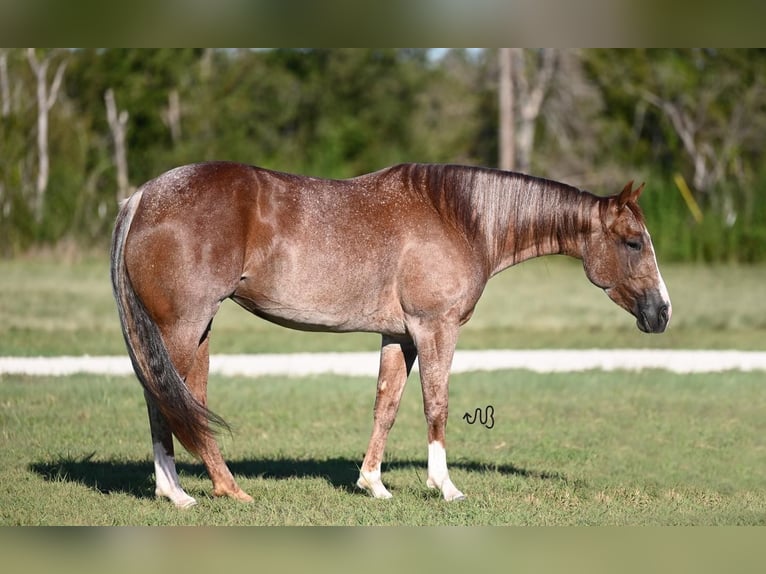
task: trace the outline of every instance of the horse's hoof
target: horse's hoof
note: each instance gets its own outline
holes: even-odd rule
[[[229,494],[228,496],[238,501],[245,503],[254,503],[253,497],[241,490],[237,492]]]
[[[180,509],[187,509],[192,507],[196,505],[197,501],[192,497],[188,496],[177,500],[172,500],[175,506]]]
[[[372,483],[363,477],[361,475],[356,483],[356,486],[370,494],[373,498],[380,499],[388,499],[392,498],[392,494],[383,486],[382,482]]]
[[[246,503],[251,503],[255,500],[252,497],[242,490],[238,488],[237,490],[224,490],[226,489],[216,490],[214,488],[213,494],[217,497],[221,497],[226,496],[235,500]]]
[[[166,498],[172,502],[176,508],[182,509],[186,509],[196,505],[197,501],[180,488],[171,491],[167,491],[160,488],[155,489],[155,496],[158,498]]]

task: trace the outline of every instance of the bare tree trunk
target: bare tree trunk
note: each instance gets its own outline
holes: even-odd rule
[[[515,83],[518,90],[519,106],[519,123],[516,140],[517,159],[517,168],[521,171],[528,171],[530,167],[533,148],[536,122],[553,76],[556,60],[556,53],[554,49],[541,49],[539,63],[535,75],[528,73],[523,51],[522,49],[514,49],[513,54],[514,62],[513,66]]]
[[[37,137],[39,166],[36,187],[36,191],[32,207],[38,224],[42,219],[45,192],[48,184],[49,172],[48,127],[49,113],[57,98],[66,66],[66,62],[62,61],[57,68],[52,83],[48,87],[47,73],[52,57],[51,52],[41,61],[37,58],[34,48],[29,48],[27,52],[27,58],[36,78],[37,88],[38,119],[37,124],[38,130]]]
[[[693,174],[692,183],[694,188],[703,192],[707,191],[713,180],[716,176],[715,171],[722,171],[722,165],[716,169],[711,167],[710,163],[714,158],[716,154],[710,145],[705,143],[698,144],[697,139],[698,126],[687,112],[672,102],[661,98],[645,90],[644,99],[661,110],[671,123],[681,141],[686,152],[691,159],[693,166]]]
[[[131,192],[128,175],[128,169],[127,154],[125,142],[126,126],[129,115],[125,110],[119,111],[117,107],[113,89],[109,88],[105,93],[104,97],[107,113],[107,117],[114,144],[114,159],[117,170],[117,181],[118,185],[117,196],[117,200],[118,204],[129,196]]]
[[[202,81],[206,81],[210,79],[212,73],[213,53],[213,48],[205,48],[202,56],[200,60],[200,78]]]
[[[9,117],[11,108],[10,91],[10,86],[8,74],[7,59],[7,54],[4,50],[0,52],[0,99],[2,100],[1,111],[2,117]]]
[[[172,89],[168,95],[168,106],[163,112],[163,119],[170,131],[172,141],[174,145],[179,143],[181,136],[181,125],[180,121],[181,117],[180,104],[180,96],[177,89]]]
[[[11,98],[7,59],[8,52],[4,49],[0,51],[0,97],[1,101],[0,112],[3,118],[9,117],[11,112]],[[8,218],[12,209],[12,203],[10,198],[6,191],[4,183],[0,180],[0,219]]]
[[[513,170],[515,166],[515,127],[514,108],[512,52],[510,48],[499,48],[499,88],[498,92],[499,102],[499,168],[506,170]]]

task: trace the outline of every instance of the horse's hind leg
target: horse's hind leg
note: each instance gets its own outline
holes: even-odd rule
[[[227,496],[245,502],[253,502],[252,498],[239,487],[224,460],[214,436],[209,436],[204,441],[204,445],[199,453],[213,483],[213,493],[217,496]],[[194,358],[186,378],[186,382],[194,397],[203,405],[207,406],[207,387],[209,368],[209,326],[196,350]]]
[[[149,394],[145,392],[145,398],[149,416],[154,458],[156,488],[154,493],[158,496],[164,496],[171,500],[177,508],[187,508],[196,504],[196,500],[190,496],[182,489],[177,473],[175,464],[173,439],[172,434],[166,420]]]
[[[196,400],[202,405],[207,406],[207,386],[209,366],[209,338],[210,321],[180,321],[170,325],[161,326],[162,335],[174,366]],[[179,507],[189,507],[197,502],[183,491],[179,483],[174,460],[172,435],[166,422],[151,398],[147,397],[154,450],[157,487],[156,494],[168,497]],[[239,500],[250,502],[253,499],[238,486],[224,460],[214,436],[202,438],[203,445],[197,454],[201,457],[213,484],[213,493],[218,496],[226,495]]]
[[[394,423],[406,381],[417,354],[412,341],[400,342],[383,336],[377,391],[374,409],[374,420],[373,429],[368,448],[361,468],[357,486],[369,491],[375,498],[391,498],[391,494],[384,486],[381,479],[381,464],[388,435]]]

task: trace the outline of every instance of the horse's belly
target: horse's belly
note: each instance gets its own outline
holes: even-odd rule
[[[405,330],[403,313],[397,299],[382,292],[365,291],[357,286],[351,287],[340,282],[326,281],[327,285],[321,289],[315,281],[298,284],[285,284],[280,288],[272,290],[259,289],[256,285],[242,284],[232,296],[233,300],[257,316],[289,328],[308,331],[351,332],[357,331],[378,332],[388,334],[403,334]]]

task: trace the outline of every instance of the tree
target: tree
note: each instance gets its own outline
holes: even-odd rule
[[[511,48],[499,48],[499,85],[498,90],[500,115],[499,120],[499,165],[500,169],[511,170],[515,169],[515,125],[514,102],[513,59]]]
[[[566,180],[593,189],[616,184],[622,187],[626,181],[613,181],[617,172],[624,172],[624,168],[616,167],[624,160],[614,153],[621,150],[612,145],[612,122],[598,86],[587,76],[583,63],[585,53],[579,49],[559,49],[556,54],[556,66],[538,122],[534,168],[549,177]]]
[[[331,177],[350,176],[401,161],[455,162],[507,166],[508,133],[512,133],[514,167],[597,191],[614,189],[632,177],[651,178],[653,191],[642,203],[660,245],[680,245],[677,235],[684,235],[687,248],[673,248],[672,257],[715,260],[741,253],[748,260],[763,259],[766,206],[761,188],[766,184],[766,50],[446,50],[435,57],[427,50],[372,49],[350,50],[316,49],[237,50],[107,49],[52,50],[0,49],[0,253],[12,254],[36,244],[69,238],[88,243],[107,240],[116,208],[115,196],[129,194],[130,182],[142,182],[178,164],[214,159],[241,161],[282,170]],[[695,226],[672,180],[676,172],[686,176],[705,215],[703,225]]]
[[[0,88],[1,114],[4,118],[9,116],[11,108],[10,93],[10,86],[7,63],[7,52],[3,49],[0,53]]]
[[[402,121],[407,121],[408,139],[403,143],[405,159],[412,161],[489,164],[497,160],[494,141],[488,143],[486,149],[479,146],[484,144],[483,131],[492,118],[485,116],[480,109],[488,98],[495,98],[494,91],[486,85],[482,53],[475,54],[463,49],[449,49],[434,63],[419,64],[413,73],[421,77],[415,89],[414,105],[403,113]],[[491,135],[497,131],[493,121],[488,131]]]
[[[556,61],[556,50],[548,48],[529,53],[529,58],[525,57],[525,53],[520,49],[515,49],[514,56],[514,78],[518,94],[517,99],[519,103],[519,121],[518,132],[516,140],[518,169],[522,171],[529,170],[534,143],[536,121],[540,113],[554,73]]]
[[[128,171],[127,152],[125,142],[126,126],[129,115],[127,111],[123,110],[118,110],[113,90],[110,87],[105,93],[104,99],[107,111],[107,118],[112,135],[114,146],[114,160],[117,171],[117,183],[118,181],[117,202],[119,203],[130,195],[130,188],[128,176]]]
[[[55,56],[54,52],[47,53],[41,62],[37,57],[35,49],[29,48],[27,52],[27,58],[36,79],[36,88],[38,113],[37,118],[38,172],[36,183],[36,191],[32,204],[36,220],[39,224],[42,220],[44,204],[44,198],[48,183],[50,168],[50,161],[48,145],[49,112],[57,100],[67,62],[64,60],[59,63],[50,86],[48,84],[48,68]]]
[[[692,165],[692,183],[694,188],[707,194],[729,176],[741,182],[742,174],[737,168],[738,156],[752,134],[751,130],[752,120],[763,107],[762,101],[766,95],[763,80],[756,76],[753,83],[742,82],[752,62],[736,53],[714,50],[696,50],[691,52],[681,53],[672,52],[657,59],[656,81],[642,90],[642,96],[650,104],[660,110],[681,142],[684,150]],[[676,75],[676,81],[667,81],[670,73]]]
[[[500,116],[499,121],[500,167],[504,169],[517,169],[523,172],[530,170],[537,123],[555,72],[557,54],[555,49],[527,50],[516,48],[500,48],[499,53],[499,72],[498,93]]]

